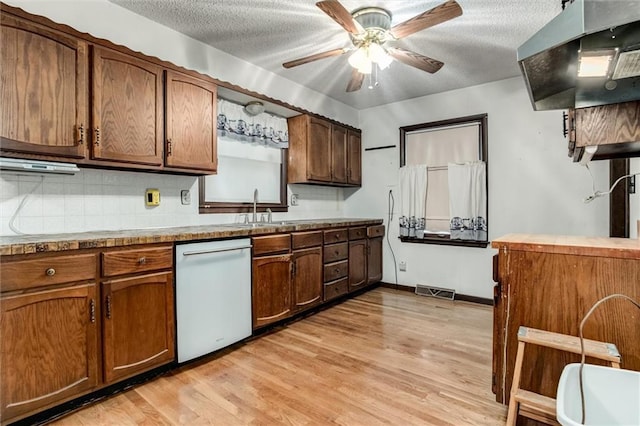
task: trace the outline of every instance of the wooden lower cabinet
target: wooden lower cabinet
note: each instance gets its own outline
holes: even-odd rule
[[[322,247],[309,248],[311,249],[297,250],[293,251],[292,255],[293,279],[293,307],[294,311],[300,311],[314,306],[322,302],[323,298],[323,272]]]
[[[64,288],[50,289],[0,298],[0,398],[2,402],[1,416],[3,423],[57,404],[93,389],[98,384],[98,373],[97,303],[95,282]]]
[[[104,383],[112,383],[174,360],[174,320],[173,275],[170,271],[102,282],[103,336]]]
[[[640,246],[636,241],[622,238],[598,238],[511,234],[492,241],[492,247],[498,249],[494,264],[494,278],[498,283],[494,290],[493,386],[497,401],[508,404],[518,344],[517,333],[520,325],[577,337],[580,323],[587,312],[597,301],[610,294],[619,293],[640,301]],[[612,299],[598,306],[584,326],[584,338],[616,344],[622,358],[621,368],[640,371],[640,325],[637,308],[627,301],[620,299]],[[554,398],[561,373],[566,363],[579,362],[581,356],[527,344],[522,367],[521,388]],[[518,424],[535,424],[527,419],[520,419]],[[601,363],[596,359],[586,358],[588,363]]]
[[[367,283],[369,284],[376,283],[382,280],[383,272],[382,264],[383,238],[381,237],[377,237],[375,238],[369,238],[367,241],[368,246],[367,267]]]
[[[253,329],[278,321],[291,315],[292,271],[291,254],[256,257],[252,262],[252,297]]]
[[[349,242],[348,281],[349,292],[360,288],[364,286],[368,283],[367,260],[367,239],[362,239]]]

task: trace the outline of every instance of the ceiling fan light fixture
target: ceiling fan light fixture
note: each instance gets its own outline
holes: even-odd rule
[[[348,62],[352,67],[357,69],[360,73],[367,74],[371,73],[372,64],[366,47],[360,47],[349,57]]]
[[[369,47],[369,57],[372,62],[377,64],[382,71],[387,68],[393,60],[390,55],[388,55],[385,49],[380,45],[376,43],[372,43]]]

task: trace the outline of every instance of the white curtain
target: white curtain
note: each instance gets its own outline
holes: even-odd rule
[[[486,164],[480,161],[461,164],[448,163],[449,200],[450,208],[450,239],[457,239],[487,241],[487,224],[486,217],[487,207],[486,184]]]
[[[218,137],[226,137],[233,140],[279,148],[288,148],[288,126],[287,119],[267,113],[262,113],[255,116],[248,115],[244,110],[244,106],[226,100],[218,97],[217,107],[218,111],[217,123]]]
[[[427,177],[427,165],[413,165],[411,166],[404,166],[399,169],[400,207],[400,236],[416,237],[416,230],[424,230],[426,213]],[[422,235],[417,236],[422,237]]]

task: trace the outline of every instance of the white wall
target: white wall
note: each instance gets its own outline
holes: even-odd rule
[[[510,79],[386,105],[361,111],[360,120],[364,148],[396,144],[394,149],[363,152],[363,188],[349,196],[345,204],[345,216],[387,217],[389,189],[397,196],[397,175],[399,164],[399,127],[415,124],[483,113],[488,113],[489,239],[494,239],[508,233],[536,233],[608,236],[608,198],[600,198],[587,205],[581,200],[592,193],[592,183],[588,171],[567,157],[567,141],[562,135],[562,111],[533,112],[521,77]],[[407,261],[407,272],[398,272],[398,283],[415,287],[417,283],[454,289],[459,293],[488,298],[492,295],[491,257],[496,251],[490,248],[485,249],[404,243],[398,242],[397,201],[396,214],[389,230],[390,241],[397,259]],[[591,163],[597,189],[608,188],[608,162]],[[395,282],[394,267],[389,249],[385,244],[383,281]]]

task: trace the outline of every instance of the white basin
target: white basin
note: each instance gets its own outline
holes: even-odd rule
[[[586,425],[627,426],[640,425],[640,372],[601,366],[585,364],[583,374],[583,382],[585,398]],[[567,364],[561,375],[557,392],[557,403],[556,412],[558,421],[564,426],[581,426],[581,401],[579,383],[579,372],[580,364]]]

